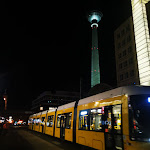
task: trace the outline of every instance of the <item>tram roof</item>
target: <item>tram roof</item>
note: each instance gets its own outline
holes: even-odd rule
[[[125,87],[121,87],[114,89],[101,93],[95,95],[79,100],[78,106],[79,105],[81,105],[89,103],[96,101],[97,101],[113,97],[124,95],[133,95],[146,94],[150,94],[150,86],[123,86]]]
[[[75,102],[72,102],[61,106],[59,106],[57,110],[60,110],[70,108],[75,106]]]
[[[48,109],[47,113],[53,112],[57,110],[57,108],[53,108],[49,110]]]

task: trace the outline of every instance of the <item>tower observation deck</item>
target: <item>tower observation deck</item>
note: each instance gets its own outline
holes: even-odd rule
[[[92,52],[91,57],[91,87],[96,86],[94,85],[100,84],[100,73],[99,58],[98,40],[98,32],[97,34],[98,23],[101,19],[103,15],[101,12],[97,11],[93,11],[89,13],[88,16],[88,20],[91,24],[92,32],[92,43],[91,52],[92,50],[91,54]]]

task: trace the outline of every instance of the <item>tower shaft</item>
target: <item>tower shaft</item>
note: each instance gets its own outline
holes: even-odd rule
[[[95,86],[96,84],[100,84],[100,74],[99,59],[98,44],[98,37],[97,30],[98,24],[94,24],[93,26],[92,24],[92,49],[91,47],[92,52],[90,53],[92,53],[91,62],[91,87]]]

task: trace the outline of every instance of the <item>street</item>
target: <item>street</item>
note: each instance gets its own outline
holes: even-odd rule
[[[12,149],[19,150],[71,150],[79,150],[84,149],[86,150],[90,148],[86,148],[80,145],[74,144],[66,141],[62,141],[59,139],[52,137],[51,137],[47,135],[43,135],[43,134],[32,131],[19,127],[12,127],[6,130],[0,131],[0,148],[3,150],[8,150]]]
[[[19,134],[18,135],[18,131],[20,132],[21,130],[19,131],[20,130],[13,128],[9,128],[11,129],[4,130],[0,132],[0,145],[2,150],[16,149],[17,150],[25,150],[29,149],[29,150],[31,149],[32,150],[32,145],[27,141]]]

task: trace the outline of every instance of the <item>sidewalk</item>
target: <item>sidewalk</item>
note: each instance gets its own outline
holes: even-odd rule
[[[27,131],[23,130],[20,130],[16,132],[29,143],[31,144],[29,145],[31,145],[33,149],[38,150],[63,150],[63,149],[59,147],[54,144],[48,142],[44,140],[39,137],[34,135]]]

